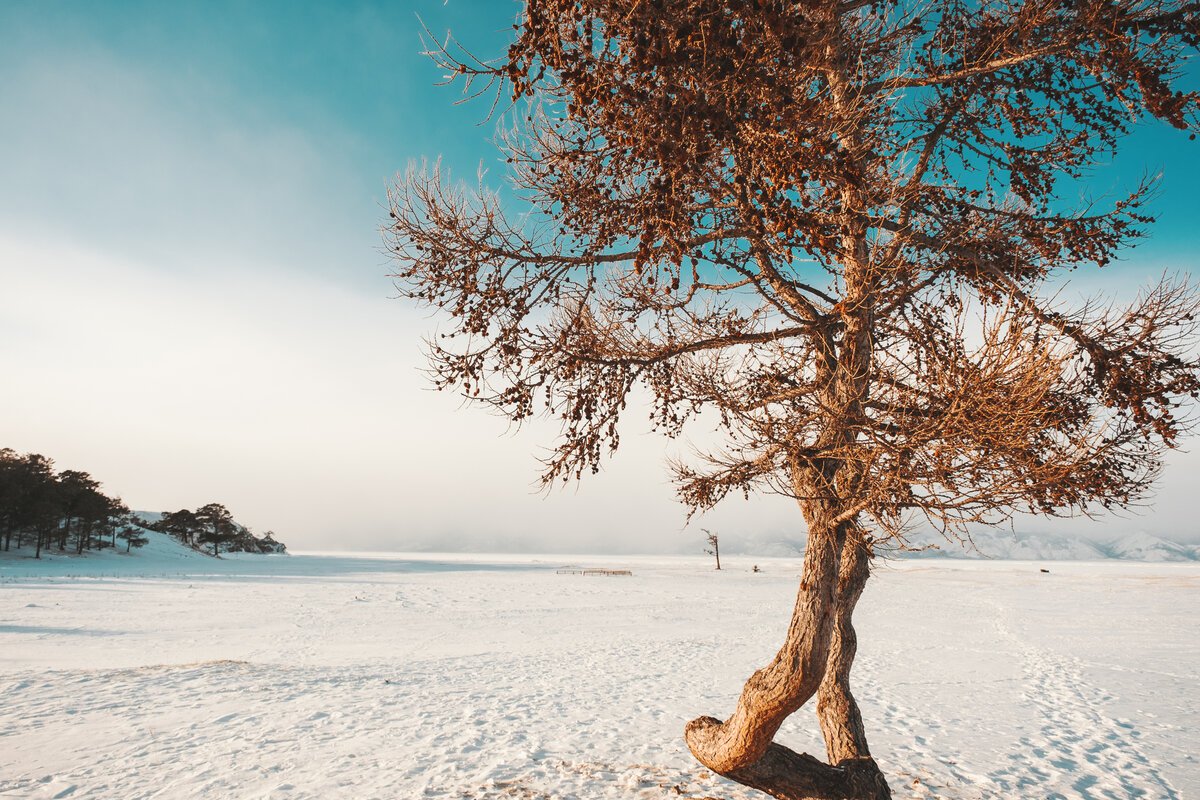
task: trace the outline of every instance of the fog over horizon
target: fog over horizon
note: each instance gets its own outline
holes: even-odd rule
[[[439,325],[427,311],[396,299],[379,233],[387,185],[414,159],[443,157],[456,176],[473,178],[481,163],[493,185],[503,180],[484,106],[455,106],[459,91],[435,87],[438,71],[420,56],[418,13],[434,32],[450,28],[484,52],[499,51],[516,6],[436,0],[394,7],[368,3],[291,18],[281,3],[273,17],[233,3],[209,14],[132,2],[102,21],[82,2],[0,7],[0,25],[11,45],[0,53],[0,104],[7,110],[0,136],[0,349],[0,446],[51,456],[60,468],[85,470],[134,508],[159,512],[219,501],[259,534],[271,528],[291,549],[700,553],[706,527],[735,542],[798,542],[804,531],[795,503],[780,497],[733,498],[688,524],[670,486],[665,460],[689,452],[689,443],[651,436],[646,415],[630,410],[619,451],[600,474],[544,494],[537,490],[538,456],[552,442],[556,426],[537,420],[514,432],[505,421],[428,387],[420,342]],[[1198,144],[1169,130],[1138,137],[1129,165],[1095,179],[1101,197],[1142,169],[1165,173],[1151,240],[1102,274],[1084,270],[1063,296],[1100,290],[1124,298],[1164,271],[1196,271],[1194,219],[1200,217]],[[1105,540],[1134,530],[1182,542],[1200,542],[1196,498],[1200,465],[1195,436],[1171,456],[1152,505],[1135,515],[1063,520],[1018,518],[1015,530]]]

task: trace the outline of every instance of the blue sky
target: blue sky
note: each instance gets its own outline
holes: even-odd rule
[[[518,6],[510,3],[416,3],[338,4],[234,2],[191,3],[117,2],[98,4],[47,2],[0,6],[6,46],[0,57],[8,93],[20,96],[4,138],[25,152],[5,155],[35,193],[32,208],[27,195],[6,191],[5,216],[73,216],[71,228],[81,238],[130,244],[125,214],[134,204],[149,224],[171,232],[188,224],[189,190],[229,205],[241,159],[262,157],[245,152],[254,142],[279,152],[280,164],[276,196],[272,204],[291,211],[266,231],[249,219],[242,223],[279,259],[291,257],[299,268],[334,271],[364,287],[378,279],[380,270],[343,268],[348,259],[373,251],[383,189],[392,176],[412,158],[441,155],[458,173],[474,174],[480,163],[495,162],[483,108],[455,105],[459,90],[435,86],[438,70],[421,53],[419,15],[435,32],[453,28],[491,50],[498,50]],[[228,174],[188,174],[198,153],[229,154]],[[112,191],[142,201],[110,202]],[[320,190],[329,201],[318,206],[310,196]],[[351,236],[361,245],[357,253],[344,247]]]
[[[661,460],[672,447],[642,433],[641,420],[632,420],[624,451],[599,478],[545,499],[531,492],[537,450],[554,432],[543,424],[512,434],[501,421],[425,389],[418,340],[436,324],[427,314],[393,299],[378,235],[387,184],[414,159],[442,157],[456,175],[473,178],[480,165],[501,180],[485,104],[459,105],[460,89],[434,86],[440,73],[421,53],[419,16],[437,35],[449,30],[482,56],[502,52],[519,6],[513,2],[429,1],[403,3],[163,2],[49,2],[0,4],[0,281],[0,367],[12,382],[0,398],[0,446],[44,452],[66,467],[87,469],[135,506],[155,510],[223,501],[244,521],[304,547],[512,546],[536,549],[698,549],[702,536],[672,502]],[[1155,236],[1119,265],[1079,282],[1089,290],[1125,291],[1163,270],[1195,270],[1200,144],[1160,126],[1138,132],[1116,165],[1096,172],[1091,193],[1110,195],[1145,172],[1164,172]],[[1187,498],[1199,461],[1184,455],[1164,482],[1157,510],[1131,521],[1023,525],[1106,535],[1129,529],[1200,538]],[[731,504],[700,524],[746,535],[791,536],[800,526],[793,506],[770,499]]]

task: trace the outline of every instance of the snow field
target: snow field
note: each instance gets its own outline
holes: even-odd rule
[[[717,574],[706,559],[631,557],[386,558],[294,556],[170,562],[160,559],[60,564],[57,572],[103,571],[111,577],[55,577],[53,567],[5,564],[0,574],[0,797],[191,798],[720,798],[748,800],[756,794],[711,775],[692,760],[680,736],[685,721],[700,714],[727,715],[746,677],[770,658],[782,637],[794,596],[798,560],[754,559],[766,572],[750,574],[751,559],[733,559]],[[1195,565],[1095,564],[1037,564],[921,561],[886,564],[874,575],[857,613],[860,648],[854,679],[874,751],[900,798],[1200,798],[1200,696],[1200,569]],[[794,748],[823,753],[813,714],[802,709],[777,737]],[[632,578],[556,575],[553,568],[570,564],[632,568]]]

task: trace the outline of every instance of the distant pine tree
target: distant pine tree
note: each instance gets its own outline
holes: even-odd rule
[[[194,546],[196,542],[196,537],[200,534],[202,526],[195,513],[187,509],[181,509],[174,512],[163,512],[161,518],[151,526],[152,529],[172,536],[181,542],[190,546]]]
[[[281,553],[287,550],[269,531],[261,540],[248,528],[235,522],[227,508],[219,503],[210,503],[194,511],[187,509],[163,512],[158,520],[152,523],[134,515],[120,498],[109,497],[101,491],[101,484],[84,471],[66,470],[56,474],[53,460],[36,453],[20,454],[10,448],[0,448],[0,539],[4,550],[10,550],[15,536],[17,549],[30,540],[36,546],[34,558],[40,558],[43,550],[55,544],[64,552],[70,544],[79,555],[89,549],[117,546],[117,538],[125,542],[127,552],[148,542],[145,531],[150,530],[168,534],[187,546],[210,545],[214,556],[222,550],[258,553]]]
[[[219,554],[220,545],[233,539],[237,533],[237,529],[230,513],[226,507],[218,503],[209,503],[195,511],[195,517],[200,526],[199,542],[212,544],[212,554],[215,556]]]
[[[130,549],[134,547],[139,548],[148,543],[148,537],[145,536],[141,528],[133,524],[127,523],[122,525],[117,529],[116,536],[126,543],[126,553],[130,552]]]

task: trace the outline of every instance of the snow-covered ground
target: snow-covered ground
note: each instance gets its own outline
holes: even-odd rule
[[[720,574],[704,558],[648,557],[314,555],[183,558],[158,541],[146,553],[46,561],[0,559],[0,798],[522,798],[752,798],[755,794],[710,775],[692,760],[681,739],[682,725],[695,715],[727,715],[747,675],[768,660],[781,639],[794,594],[798,560],[729,558]],[[858,611],[861,648],[854,679],[876,753],[899,798],[1200,798],[1200,566],[1190,564],[901,561],[881,566]],[[778,737],[798,749],[823,753],[812,712],[801,710]],[[555,574],[567,565],[629,568],[632,578]]]

